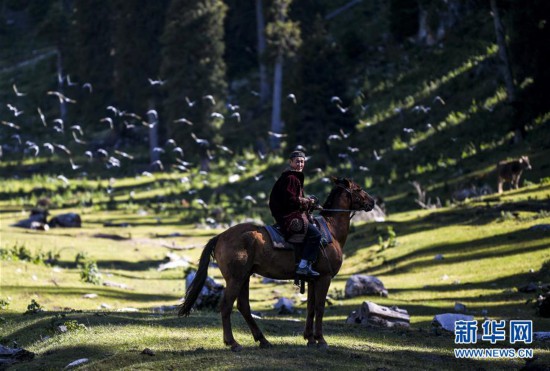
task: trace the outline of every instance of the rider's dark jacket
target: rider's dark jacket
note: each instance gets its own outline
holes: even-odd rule
[[[287,239],[293,242],[299,242],[303,241],[308,225],[307,211],[310,206],[310,200],[304,197],[304,176],[302,172],[294,171],[289,169],[283,172],[274,185],[270,194],[269,205],[272,215],[281,228]]]

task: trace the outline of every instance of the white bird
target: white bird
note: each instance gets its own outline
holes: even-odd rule
[[[60,179],[67,187],[70,183],[69,180],[64,176],[63,175],[59,175],[58,174],[57,179]]]
[[[46,121],[45,116],[39,107],[37,107],[37,110],[39,114],[41,121],[46,128],[47,126],[47,125]]]
[[[141,174],[142,176],[153,177],[154,177],[152,173],[145,171],[144,170]]]
[[[291,100],[295,105],[297,103],[296,96],[294,94],[291,93],[287,95],[287,99]]]
[[[153,152],[160,153],[165,153],[165,150],[163,148],[159,147],[154,147],[153,150]]]
[[[87,142],[82,140],[77,137],[75,132],[73,131],[72,130],[72,135],[76,143],[81,144],[87,144]]]
[[[72,170],[76,170],[82,167],[81,165],[77,165],[74,163],[72,158],[69,158],[70,164],[71,164]]]
[[[346,139],[352,134],[350,133],[346,133],[342,130],[344,129],[339,128],[341,129],[339,131],[343,138]]]
[[[287,136],[287,134],[280,133],[276,133],[271,131],[268,131],[268,133],[269,135],[274,137],[277,138],[282,138]]]
[[[25,112],[21,110],[21,111],[19,110],[14,106],[10,104],[7,104],[7,107],[13,112],[15,117],[17,117],[22,114]]]
[[[122,113],[123,112],[119,110],[115,107],[111,105],[109,106],[107,106],[106,109],[111,111],[112,112],[117,116],[120,116]]]
[[[233,112],[231,115],[231,117],[235,117],[239,123],[241,121],[241,117],[239,112]]]
[[[171,139],[168,139],[165,145],[172,145],[174,147],[178,146],[177,145],[175,140],[170,138]]]
[[[70,76],[68,73],[66,77],[67,84],[68,86],[72,86],[79,85],[75,82],[72,82],[70,78]]]
[[[233,151],[226,146],[220,145],[216,145],[217,147],[223,151],[228,153],[233,154]]]
[[[376,161],[378,161],[382,159],[382,156],[378,155],[377,151],[375,150],[373,150],[373,154]]]
[[[243,200],[248,201],[254,204],[257,204],[257,201],[250,195],[248,195],[244,197]]]
[[[128,158],[128,159],[133,160],[134,158],[133,156],[125,152],[117,150],[114,150],[115,153],[123,157]]]
[[[334,105],[334,103],[342,105],[340,104],[342,104],[342,100],[337,96],[332,96],[331,99],[331,103],[333,103]]]
[[[13,138],[19,143],[17,144],[21,145],[22,143],[21,138],[19,134],[15,134],[10,137]]]
[[[156,85],[162,86],[167,81],[165,80],[160,80],[162,79],[154,80],[150,78],[148,78],[149,83],[153,86]]]
[[[117,159],[117,158],[110,156],[106,164],[107,169],[108,168],[115,167],[120,167],[120,160]]]
[[[69,103],[76,103],[76,100],[72,99],[71,99],[67,97],[61,93],[56,91],[47,91],[47,95],[54,95],[58,97],[60,103],[66,102]]]
[[[327,141],[340,140],[342,140],[342,137],[336,134],[331,134],[333,135],[329,135],[329,138],[328,136]]]
[[[348,146],[347,148],[349,152],[354,153],[361,151],[358,149],[360,148],[354,147],[352,147]]]
[[[108,117],[105,117],[100,119],[100,122],[105,122],[109,123],[110,129],[114,129],[113,122],[112,118]]]
[[[40,151],[39,147],[34,143],[28,142],[27,140],[28,150],[34,150],[34,157],[37,157]]]
[[[89,151],[85,151],[84,154],[87,158],[88,156],[90,160],[94,157],[93,156],[92,152],[88,150]]]
[[[147,115],[152,116],[156,119],[158,119],[158,114],[156,110],[152,109],[151,109],[147,111]]]
[[[364,171],[369,171],[370,169],[368,167],[364,166],[359,166],[359,170]]]
[[[441,105],[445,105],[445,102],[440,96],[436,96],[433,101],[435,103],[437,100]]]
[[[157,160],[151,163],[152,168],[153,167],[157,166],[161,171],[164,171],[164,167],[161,161],[159,160]]]
[[[0,123],[6,126],[19,130],[20,128],[19,126],[11,122],[5,121],[1,120],[3,121],[0,121]]]
[[[193,107],[196,103],[196,101],[189,101],[191,100],[187,97],[185,97],[185,99],[187,103],[188,107]]]
[[[192,124],[193,126],[193,123],[185,118],[182,117],[182,118],[177,119],[172,122],[177,123],[184,123],[191,126]]]
[[[197,144],[202,145],[209,146],[209,141],[205,139],[198,138],[194,133],[191,133],[191,136]]]
[[[408,134],[410,134],[414,133],[415,130],[411,128],[405,128],[407,127],[403,128],[403,131]]]
[[[70,126],[70,129],[76,131],[78,131],[82,137],[84,135],[83,132],[82,127],[81,129],[80,125],[74,125]]]
[[[55,149],[53,145],[51,143],[47,143],[47,142],[43,144],[44,147],[48,149],[51,153],[52,154],[53,154]]]
[[[89,93],[91,94],[93,92],[93,88],[91,83],[84,83],[82,86],[83,89],[88,89]]]
[[[15,82],[12,86],[13,89],[17,97],[25,96],[26,94],[27,93],[23,93],[19,92],[17,88]]]
[[[256,181],[260,181],[264,176],[263,174],[258,174],[254,176],[254,180]]]
[[[220,113],[216,112],[212,112],[214,113],[211,113],[211,117],[216,119],[223,120],[224,120],[224,116]]]
[[[102,155],[107,158],[108,156],[109,158],[109,155],[107,151],[104,149],[100,148],[97,150],[97,154],[98,153]]]
[[[61,150],[67,154],[67,155],[71,156],[71,152],[66,146],[59,144],[54,143],[53,146]]]
[[[233,105],[229,103],[228,102],[227,106],[230,111],[235,111],[239,109],[240,108],[239,105]]]
[[[336,105],[338,109],[339,109],[341,113],[346,113],[349,109],[349,107],[347,108],[342,107],[340,104],[338,104]]]
[[[213,96],[211,95],[206,95],[202,97],[202,99],[207,100],[209,100],[210,101],[213,106],[214,104],[215,106],[216,102]]]

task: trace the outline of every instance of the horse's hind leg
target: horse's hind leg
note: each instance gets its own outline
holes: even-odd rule
[[[242,346],[234,339],[232,331],[231,322],[231,314],[234,303],[243,285],[243,282],[235,279],[226,279],[227,286],[224,292],[221,304],[221,314],[223,330],[223,335],[224,343],[230,346],[232,351],[237,352],[242,351]]]
[[[254,340],[260,342],[260,348],[268,348],[272,346],[272,345],[265,337],[254,319],[251,314],[249,299],[249,287],[250,277],[248,277],[245,282],[242,286],[237,300],[237,305],[238,309],[243,317],[247,323],[252,333]]]

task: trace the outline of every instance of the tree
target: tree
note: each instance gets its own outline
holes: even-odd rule
[[[105,114],[107,103],[112,101],[113,65],[111,35],[111,3],[100,0],[74,0],[74,15],[73,29],[75,41],[74,50],[78,50],[77,54],[73,56],[75,60],[75,74],[71,76],[78,82],[90,82],[93,86],[93,94],[84,95],[81,88],[77,90],[84,99],[78,99],[77,107],[79,120],[86,122],[97,128],[102,126],[98,120]]]
[[[199,144],[190,140],[191,131],[197,138],[220,142],[215,135],[221,124],[220,119],[211,116],[215,112],[222,113],[226,96],[227,84],[225,79],[226,67],[223,57],[224,51],[224,31],[223,24],[227,8],[221,0],[173,0],[170,5],[162,38],[163,50],[162,54],[161,75],[167,80],[163,86],[165,91],[164,108],[165,119],[168,125],[168,135],[179,144],[190,144],[189,147],[201,152],[202,168],[209,166],[205,144]],[[192,122],[194,126],[190,126],[173,121],[182,116]]]
[[[289,7],[292,0],[274,0],[272,7],[272,12],[275,19],[267,25],[266,32],[273,51],[275,55],[272,108],[271,131],[277,133],[282,133],[281,108],[281,104],[283,77],[283,62],[285,58],[289,58],[294,56],[301,43],[301,36],[298,23],[288,20]],[[280,145],[279,137],[271,136],[271,145],[272,149],[277,149]]]

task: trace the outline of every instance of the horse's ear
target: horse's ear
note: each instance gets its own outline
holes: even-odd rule
[[[335,176],[330,176],[330,181],[331,179],[332,183],[336,184],[338,182],[338,178],[334,177]]]

